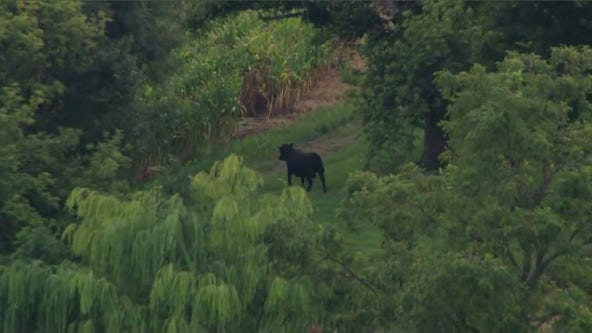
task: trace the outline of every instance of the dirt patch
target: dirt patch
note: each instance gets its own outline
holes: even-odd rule
[[[297,120],[300,114],[292,112],[293,113],[287,113],[277,117],[272,118],[268,118],[264,116],[254,117],[250,117],[246,118],[240,123],[237,136],[238,138],[242,138],[246,136],[256,134],[270,129],[274,127],[292,123]]]
[[[366,58],[363,57],[360,52],[354,49],[348,48],[343,52],[346,52],[347,66],[362,73],[365,73],[367,69],[367,62]]]
[[[239,126],[238,132],[237,136],[240,138],[261,132],[277,126],[292,123],[298,119],[302,114],[321,107],[334,105],[344,99],[348,91],[354,87],[342,81],[340,74],[337,70],[328,70],[316,80],[308,91],[304,93],[290,112],[285,113],[269,118],[265,116],[251,117],[245,118]]]
[[[307,92],[303,95],[294,108],[296,113],[305,113],[320,107],[335,105],[346,97],[348,91],[350,91],[353,87],[343,81],[339,72],[332,69],[320,77]]]
[[[318,73],[315,81],[312,85],[299,99],[291,111],[269,118],[265,116],[251,117],[245,118],[239,125],[237,136],[239,138],[258,133],[280,125],[290,124],[295,121],[303,114],[321,107],[334,105],[346,98],[348,92],[356,87],[343,82],[339,70],[335,68],[330,68]],[[339,57],[344,57],[347,66],[363,72],[366,67],[366,60],[355,50],[344,47],[340,52]]]

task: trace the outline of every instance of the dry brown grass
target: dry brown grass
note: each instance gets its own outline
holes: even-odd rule
[[[245,116],[256,116],[268,109],[269,92],[272,85],[272,83],[267,73],[269,68],[266,66],[258,66],[251,69],[244,77],[241,92],[239,98],[239,102],[244,108],[244,112]]]
[[[239,127],[237,135],[240,138],[267,130],[276,126],[289,124],[297,120],[300,115],[322,107],[334,105],[346,98],[348,92],[354,87],[342,81],[339,64],[340,62],[363,73],[366,69],[366,60],[354,49],[342,44],[332,54],[331,66],[326,66],[319,68],[315,71],[314,80],[311,84],[293,103],[280,112],[272,113],[272,117],[268,117],[266,99],[261,92],[256,89],[244,90],[243,94],[247,116]],[[252,84],[260,84],[263,80],[259,71],[255,69],[245,77],[245,82]],[[262,108],[258,112],[254,108]]]

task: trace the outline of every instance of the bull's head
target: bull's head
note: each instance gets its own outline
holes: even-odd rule
[[[287,161],[288,157],[291,155],[294,150],[293,145],[293,143],[289,144],[284,144],[280,146],[279,147],[280,154],[279,159],[280,160]]]

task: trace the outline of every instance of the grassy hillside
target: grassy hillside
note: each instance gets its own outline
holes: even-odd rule
[[[345,196],[344,187],[350,173],[362,169],[367,146],[362,131],[361,121],[354,116],[352,101],[346,100],[333,106],[320,108],[304,115],[291,124],[276,127],[270,130],[241,139],[210,158],[220,159],[232,152],[236,153],[244,157],[247,165],[263,174],[265,184],[261,191],[279,193],[287,186],[286,164],[278,159],[279,154],[278,146],[284,143],[294,143],[297,148],[318,152],[324,160],[327,182],[327,193],[323,193],[318,178],[314,182],[313,187],[309,195],[315,211],[312,218],[315,222],[336,227],[356,249],[364,253],[370,253],[379,246],[381,237],[378,231],[368,228],[358,235],[348,231],[344,224],[335,216],[335,211]],[[196,164],[203,167],[211,165],[213,161],[209,159]],[[300,180],[293,177],[293,185],[300,186]]]
[[[321,107],[301,115],[292,122],[235,140],[226,146],[220,147],[206,158],[192,161],[181,167],[169,171],[151,182],[144,183],[141,187],[146,188],[152,187],[155,182],[162,184],[174,192],[183,192],[182,188],[187,185],[187,178],[203,170],[208,170],[216,160],[222,160],[231,153],[235,153],[243,157],[247,166],[256,170],[264,176],[264,186],[261,191],[279,194],[287,185],[286,164],[278,159],[279,155],[278,147],[283,143],[294,143],[297,148],[318,152],[324,161],[327,181],[327,193],[323,193],[318,178],[316,178],[309,196],[315,210],[312,217],[315,222],[335,227],[343,233],[345,238],[358,250],[367,254],[379,246],[381,237],[378,232],[367,228],[360,234],[352,234],[335,215],[335,211],[345,197],[344,186],[350,173],[362,169],[364,157],[367,146],[362,131],[361,121],[355,117],[353,103],[348,98],[331,106]],[[293,177],[293,185],[300,186],[300,180]]]
[[[228,144],[215,147],[214,151],[202,158],[190,161],[179,167],[166,170],[162,176],[154,180],[162,184],[173,193],[181,192],[188,187],[188,177],[210,168],[215,161],[222,160],[232,153],[243,157],[247,166],[260,172],[264,177],[264,186],[261,191],[279,194],[287,185],[287,169],[285,163],[279,160],[279,146],[284,143],[294,143],[297,148],[320,153],[325,165],[328,192],[323,194],[318,177],[315,181],[309,196],[315,210],[312,217],[314,222],[334,227],[341,232],[349,243],[362,254],[368,254],[379,248],[382,237],[377,229],[368,226],[357,232],[350,231],[336,215],[336,211],[345,197],[344,187],[350,174],[363,168],[368,145],[363,134],[362,122],[356,114],[353,99],[346,93],[358,84],[363,74],[353,68],[362,68],[365,64],[359,59],[355,59],[355,52],[348,56],[347,62],[339,73],[322,76],[304,97],[296,107],[308,105],[313,107],[295,116],[274,118],[272,122],[262,123],[262,128],[241,138],[236,138]],[[417,160],[421,156],[422,142],[422,132],[418,129],[416,137],[416,151],[409,158],[409,162]],[[293,185],[300,186],[300,179],[293,178]],[[142,187],[151,187],[154,181],[143,183]],[[249,118],[253,121],[260,121],[263,119]]]
[[[344,187],[348,176],[351,172],[362,169],[366,145],[361,132],[361,124],[356,118],[311,141],[294,140],[296,146],[303,149],[319,152],[324,160],[327,182],[327,193],[323,193],[320,182],[317,177],[309,194],[309,196],[314,208],[313,221],[335,227],[342,232],[346,238],[361,252],[368,253],[379,247],[381,237],[377,230],[366,229],[360,234],[352,234],[335,215],[335,211],[345,196]],[[263,173],[265,184],[262,191],[278,193],[287,185],[286,164],[278,159],[279,154],[277,150],[262,162],[252,164],[256,169]],[[300,180],[293,177],[293,186],[300,186]],[[333,107],[337,109],[345,105],[338,105]]]

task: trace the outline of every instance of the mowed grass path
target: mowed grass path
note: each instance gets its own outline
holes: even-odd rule
[[[318,177],[314,180],[313,187],[309,193],[309,197],[314,208],[312,220],[317,223],[334,226],[343,233],[345,239],[361,252],[368,254],[379,248],[381,237],[380,233],[374,228],[364,228],[362,232],[354,234],[346,228],[345,222],[336,216],[336,211],[345,197],[345,187],[348,176],[351,172],[362,170],[366,145],[361,135],[361,123],[352,121],[311,142],[294,142],[296,147],[306,150],[314,150],[315,146],[331,145],[337,140],[344,140],[337,151],[320,152],[324,162],[327,185],[327,193],[323,193],[321,183]],[[264,175],[264,186],[262,190],[268,193],[280,193],[287,185],[287,168],[284,161],[278,161],[279,150],[269,157],[273,160],[274,167],[270,170],[269,166],[257,169]],[[292,182],[293,186],[301,186],[300,179],[293,177]]]
[[[353,233],[346,228],[344,221],[336,216],[336,211],[345,197],[345,187],[349,174],[355,171],[362,170],[367,145],[362,134],[362,123],[353,116],[353,108],[348,102],[313,111],[302,119],[293,124],[276,128],[271,131],[257,134],[261,136],[271,136],[273,145],[266,146],[264,151],[260,151],[257,157],[245,156],[247,165],[261,173],[264,177],[264,186],[262,192],[278,194],[287,186],[287,168],[285,162],[279,160],[279,146],[284,143],[294,143],[296,148],[308,151],[314,151],[320,154],[324,162],[327,185],[327,193],[323,193],[319,178],[315,178],[309,197],[314,208],[312,218],[313,222],[334,226],[343,234],[345,239],[357,250],[364,254],[368,254],[379,248],[382,238],[380,232],[375,228],[365,228],[359,233]],[[301,186],[300,179],[293,176],[292,181],[293,186]],[[261,141],[268,141],[260,138]]]
[[[319,153],[324,161],[327,181],[327,193],[323,193],[320,181],[317,176],[309,195],[314,211],[312,218],[313,222],[334,226],[354,248],[362,254],[368,254],[379,248],[382,237],[376,228],[368,227],[359,233],[353,233],[346,228],[344,221],[336,216],[336,211],[345,197],[344,187],[350,173],[362,169],[367,146],[363,136],[361,121],[355,117],[353,105],[347,99],[337,104],[316,109],[300,116],[292,123],[275,127],[268,130],[239,139],[217,149],[217,151],[200,160],[191,161],[179,170],[178,179],[183,179],[190,175],[194,175],[203,170],[208,171],[216,160],[222,160],[232,153],[243,157],[247,166],[261,173],[264,178],[264,185],[260,192],[279,194],[287,186],[287,168],[284,162],[279,160],[279,146],[284,143],[294,143],[297,148]],[[298,178],[293,177],[293,186],[301,186]]]

